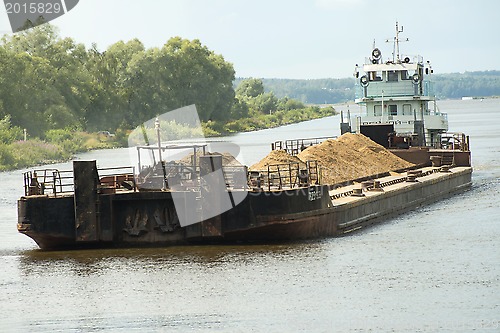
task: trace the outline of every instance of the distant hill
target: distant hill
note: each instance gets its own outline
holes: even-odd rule
[[[491,71],[481,71],[460,73],[456,73],[435,75],[433,79],[435,87],[436,96],[440,98],[460,98],[464,96],[475,96],[479,97],[500,96],[500,71],[493,70]]]
[[[318,104],[330,104],[342,102],[351,101],[355,98],[354,84],[355,82],[354,78],[344,78],[342,79],[312,79],[308,80],[292,79],[262,79],[266,91],[273,91],[277,97],[281,98],[286,96],[290,98],[297,99],[305,103]],[[481,71],[460,73],[438,74],[433,75],[434,89],[436,96],[441,99],[452,98],[460,98],[464,96],[476,96],[481,97],[500,96],[500,71],[493,70],[491,71]],[[236,87],[243,78],[237,78],[234,83]]]

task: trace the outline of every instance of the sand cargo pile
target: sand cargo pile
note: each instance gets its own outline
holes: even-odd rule
[[[250,170],[254,170],[256,171],[260,170],[264,170],[271,166],[272,170],[274,166],[282,164],[296,163],[303,164],[303,161],[299,157],[291,155],[284,150],[273,150],[260,161],[250,167]]]
[[[296,162],[302,165],[307,161],[315,160],[321,168],[322,178],[322,184],[333,184],[389,172],[394,170],[398,170],[414,166],[412,164],[398,157],[382,146],[376,143],[367,137],[360,134],[346,133],[336,139],[329,139],[319,144],[307,148],[301,152],[297,156],[293,156],[282,150],[276,150],[272,151],[259,162],[251,166],[249,170],[267,170],[268,165],[284,164]]]

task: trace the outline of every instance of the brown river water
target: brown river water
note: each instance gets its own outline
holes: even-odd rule
[[[339,238],[330,238],[304,242],[266,245],[192,246],[145,249],[119,249],[49,252],[40,251],[32,240],[17,232],[16,200],[22,193],[22,170],[0,173],[0,332],[348,332],[500,332],[500,99],[465,101],[442,101],[438,103],[441,111],[448,112],[450,131],[462,131],[470,135],[474,170],[472,188],[468,191],[391,219],[363,231]],[[269,152],[269,143],[277,140],[339,134],[337,116],[269,130],[240,134],[230,139],[242,148],[246,164],[253,164]],[[125,149],[79,154],[80,159],[98,159],[100,167],[127,164],[128,155]],[[60,169],[70,169],[70,163],[56,165]]]

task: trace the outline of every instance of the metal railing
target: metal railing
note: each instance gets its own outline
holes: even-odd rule
[[[122,191],[136,191],[137,185],[136,187],[135,167],[127,166],[129,167],[121,167],[99,168],[98,171],[99,177],[99,181],[98,188],[101,193],[114,193]]]
[[[294,162],[283,164],[276,164],[268,165],[265,170],[253,170],[249,172],[248,181],[250,186],[254,189],[267,189],[268,191],[290,189],[304,187],[314,184],[319,185],[321,180],[321,172],[316,161],[308,161],[305,163]]]
[[[312,184],[319,185],[321,181],[321,171],[317,161],[308,161],[304,163],[294,162],[286,164],[276,164],[267,166],[265,170],[248,172],[247,166],[223,166],[222,170],[226,187],[233,189],[246,189],[250,187],[271,190],[279,190],[306,187]],[[136,176],[134,167],[113,167],[111,168],[99,168],[97,172],[99,177],[96,190],[102,194],[106,194],[129,191],[146,190],[162,190],[165,184],[163,171],[153,167],[145,173],[141,173]],[[74,193],[74,171],[60,171],[56,169],[39,169],[23,173],[25,196],[42,195],[50,195],[55,196]],[[177,164],[165,164],[167,187],[173,189],[184,189],[199,190],[200,184],[199,168]]]
[[[333,139],[338,138],[335,136],[329,136],[325,137],[319,137],[299,139],[294,139],[282,141],[277,141],[271,144],[271,150],[285,150],[289,154],[293,156],[297,155],[302,151],[311,146],[319,144],[329,139]]]
[[[157,190],[162,189],[165,184],[165,189],[190,190],[199,191],[201,178],[199,165],[197,166],[178,164],[164,163],[165,175],[163,175],[162,166],[158,165],[154,168],[148,168],[143,170],[138,176],[139,188],[143,190]],[[246,166],[240,165],[234,166],[222,166],[222,171],[224,178],[225,187],[235,189],[248,189],[248,170]],[[166,177],[166,183],[163,182]]]
[[[38,169],[36,170],[30,171],[23,173],[24,185],[24,191],[26,196],[31,195],[40,195],[51,194],[55,195],[58,193],[69,193],[74,191],[73,176],[73,171],[60,171],[56,169]]]
[[[142,190],[158,190],[176,187],[176,188],[181,187],[198,190],[199,188],[199,174],[200,170],[199,166],[188,165],[177,163],[157,163],[155,166],[143,167],[137,177],[138,187]]]
[[[62,171],[55,169],[38,169],[23,173],[24,185],[24,190],[25,196],[38,195],[52,195],[54,196],[74,193],[74,172],[68,170]],[[111,168],[102,168],[98,169],[99,178],[98,191],[128,191],[136,189],[135,171],[135,167],[115,167]]]
[[[469,136],[467,136],[463,133],[457,132],[448,132],[439,134],[439,140],[435,148],[440,149],[450,150],[469,151]]]

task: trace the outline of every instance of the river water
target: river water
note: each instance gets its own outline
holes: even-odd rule
[[[451,131],[463,131],[470,135],[474,169],[472,190],[392,219],[361,232],[344,237],[275,245],[209,246],[174,247],[149,249],[122,249],[55,252],[43,252],[27,237],[16,232],[16,200],[22,193],[22,170],[0,173],[0,332],[129,332],[133,331],[182,332],[500,332],[500,209],[498,205],[500,186],[500,98],[468,101],[443,101],[438,104],[442,112],[448,112]],[[337,116],[273,129],[237,135],[230,139],[240,146],[247,165],[268,154],[270,142],[283,139],[339,135]],[[80,159],[98,159],[100,167],[129,164],[125,148],[79,154]],[[69,163],[54,166],[61,169],[70,169]]]

